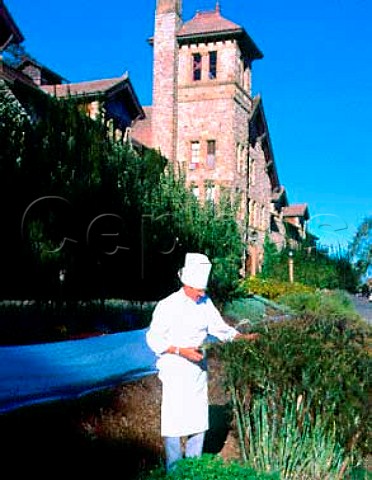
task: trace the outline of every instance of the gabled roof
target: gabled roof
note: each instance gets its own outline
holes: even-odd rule
[[[7,65],[4,61],[0,61],[0,79],[4,79],[8,82],[13,83],[17,81],[27,84],[35,88],[39,88],[32,80],[29,76],[20,71],[19,71],[11,66]]]
[[[10,43],[19,44],[24,41],[24,37],[10,14],[3,1],[4,0],[0,0],[0,51],[6,48]]]
[[[21,63],[17,66],[17,70],[24,72],[25,69],[30,65],[35,67],[41,71],[42,73],[48,77],[48,79],[52,79],[55,83],[61,83],[64,79],[61,75],[53,71],[47,67],[46,67],[34,59],[28,56],[27,56],[22,59]]]
[[[85,81],[77,83],[72,83],[52,85],[44,85],[40,86],[40,89],[49,94],[54,95],[59,98],[65,98],[71,96],[78,96],[86,98],[90,100],[98,99],[103,96],[107,99],[117,95],[124,95],[125,101],[132,117],[132,119],[140,119],[145,117],[144,112],[127,73],[126,72],[123,76],[114,78],[90,81]]]
[[[309,213],[308,206],[305,202],[304,204],[293,204],[283,208],[282,213],[283,211],[283,217],[301,217],[306,219],[307,221],[310,217]]]
[[[127,73],[121,77],[106,79],[89,81],[85,81],[76,83],[69,83],[53,85],[43,85],[39,87],[43,90],[48,93],[53,94],[58,97],[63,97],[80,95],[82,96],[103,94],[108,92],[112,87],[119,86],[122,82],[126,82],[128,78]]]
[[[221,15],[219,6],[217,5],[215,10],[211,11],[198,11],[192,19],[184,23],[177,34],[177,38],[180,43],[187,43],[195,41],[199,39],[205,39],[206,37],[211,39],[234,38],[238,40],[244,54],[251,59],[259,59],[263,57],[262,53],[255,44],[243,28],[235,23],[225,18]]]

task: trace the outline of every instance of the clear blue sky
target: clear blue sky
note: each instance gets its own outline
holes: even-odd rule
[[[334,249],[347,244],[364,218],[372,214],[372,7],[371,0],[315,0],[308,2],[293,0],[220,0],[222,15],[244,27],[264,54],[264,58],[253,63],[253,93],[262,95],[280,181],[286,187],[290,203],[308,203],[311,217],[310,230],[320,237],[320,243]],[[73,82],[120,76],[127,70],[142,105],[151,105],[152,73],[152,49],[146,41],[153,33],[155,0],[124,1],[120,0],[66,0],[59,2],[48,0],[4,0],[25,38],[24,47],[38,61]],[[188,21],[197,10],[209,10],[215,7],[215,0],[183,0],[183,18]]]

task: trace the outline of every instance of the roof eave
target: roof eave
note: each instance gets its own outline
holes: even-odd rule
[[[263,54],[258,48],[243,28],[234,28],[224,30],[208,32],[201,32],[186,34],[176,34],[179,45],[191,43],[204,42],[207,40],[215,41],[227,39],[237,39],[247,57],[252,60],[263,58]],[[153,38],[150,38],[148,43],[153,44]]]
[[[107,96],[114,95],[122,90],[128,90],[135,110],[139,113],[135,118],[135,120],[140,119],[145,119],[145,114],[137,95],[135,91],[128,75],[126,74],[121,82],[117,84],[112,86],[104,92]]]
[[[5,45],[6,47],[10,42],[19,44],[23,42],[24,41],[24,37],[22,33],[13,19],[7,8],[4,3],[0,0],[0,13],[1,15],[5,20],[9,27],[10,31],[10,36]],[[1,51],[2,47],[0,44],[0,49]]]
[[[37,61],[31,58],[28,57],[23,59],[23,60],[17,67],[18,70],[22,70],[27,64],[34,66],[38,68],[44,73],[51,75],[59,79],[60,82],[64,81],[68,81],[64,77],[47,67],[43,65]]]

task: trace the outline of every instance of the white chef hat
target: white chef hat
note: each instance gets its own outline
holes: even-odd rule
[[[179,274],[181,282],[185,285],[192,287],[192,288],[203,289],[203,290],[207,288],[208,280],[212,265],[206,255],[198,253],[187,253],[185,257],[185,262],[184,267],[180,270]]]

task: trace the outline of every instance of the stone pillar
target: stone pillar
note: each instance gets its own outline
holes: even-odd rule
[[[181,0],[158,0],[155,18],[154,49],[153,76],[153,112],[152,117],[153,127],[153,147],[159,149],[161,153],[171,161],[175,161],[176,157],[177,127],[177,96],[178,74],[178,47],[176,35],[182,23],[181,14]]]

